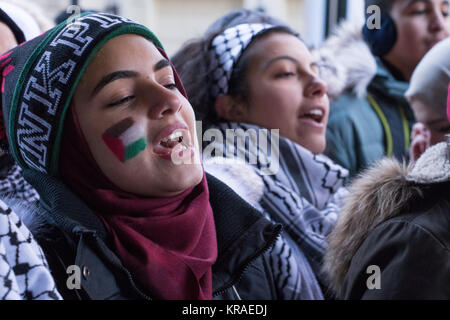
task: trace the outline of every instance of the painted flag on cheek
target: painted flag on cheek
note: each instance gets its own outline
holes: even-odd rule
[[[105,131],[102,136],[103,140],[108,147],[116,156],[123,163],[137,156],[141,151],[145,150],[147,144],[147,140],[145,137],[145,131],[143,127],[135,123],[131,117],[128,117]]]

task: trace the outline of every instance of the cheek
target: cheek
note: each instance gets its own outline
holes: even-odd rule
[[[298,108],[301,104],[302,96],[300,87],[295,87],[291,85],[280,86],[272,85],[263,87],[251,97],[251,113],[258,118],[262,118],[270,122],[285,122],[286,117],[291,118],[293,114],[296,114]]]
[[[138,123],[137,123],[130,117],[128,117],[110,127],[104,131],[101,137],[103,142],[119,161],[123,163],[134,158],[147,148],[147,141],[144,127]]]
[[[418,18],[411,18],[411,20],[398,25],[398,38],[403,47],[408,48],[412,48],[417,50],[416,46],[420,44],[420,45],[424,44],[425,39],[428,28],[426,21]]]

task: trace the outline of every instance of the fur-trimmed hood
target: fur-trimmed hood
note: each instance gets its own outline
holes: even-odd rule
[[[349,90],[355,93],[359,97],[363,97],[369,84],[377,72],[377,62],[363,38],[361,26],[354,23],[346,21],[337,27],[333,35],[329,37],[319,49],[313,51],[313,54],[318,60],[321,76],[328,85],[328,93],[331,98],[335,99],[344,91]]]
[[[443,142],[428,149],[417,162],[408,166],[401,164],[395,159],[387,158],[380,160],[375,166],[361,174],[349,187],[349,193],[343,209],[340,214],[337,225],[328,238],[329,246],[325,257],[324,270],[327,274],[332,288],[340,297],[342,293],[344,280],[354,255],[369,233],[377,226],[383,222],[400,214],[407,206],[411,200],[421,196],[424,187],[434,183],[450,181],[450,143]]]

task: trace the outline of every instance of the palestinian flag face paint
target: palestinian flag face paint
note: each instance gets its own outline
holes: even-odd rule
[[[145,131],[143,127],[135,123],[131,117],[128,117],[106,130],[102,136],[103,140],[108,147],[116,156],[123,163],[137,156],[141,151],[145,150],[147,144],[147,140],[145,137]]]

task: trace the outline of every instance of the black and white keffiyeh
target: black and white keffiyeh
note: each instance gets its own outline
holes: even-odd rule
[[[349,171],[341,167],[325,156],[313,154],[308,150],[284,137],[280,137],[277,148],[261,148],[261,144],[255,139],[259,135],[252,135],[251,131],[259,132],[268,130],[254,125],[239,123],[228,123],[224,122],[217,125],[214,129],[220,131],[223,137],[227,137],[227,131],[231,130],[234,134],[233,139],[216,139],[212,142],[204,142],[203,149],[203,157],[207,163],[211,161],[208,156],[209,150],[224,150],[215,161],[220,164],[220,157],[231,158],[241,155],[245,156],[244,162],[249,164],[262,179],[264,184],[264,191],[259,200],[259,204],[271,220],[283,224],[291,240],[307,258],[314,272],[320,279],[323,275],[321,270],[322,262],[327,246],[326,237],[334,227],[343,204],[344,197],[349,193],[343,186],[344,181]],[[267,154],[268,150],[275,151],[276,158]],[[272,172],[268,170],[270,166],[277,169]],[[274,166],[272,161],[279,161],[278,165]],[[266,138],[271,139],[269,131]],[[206,164],[204,169],[208,171]]]
[[[251,42],[254,37],[262,32],[277,27],[269,24],[241,24],[227,29],[222,33],[218,35],[211,41],[210,50],[210,67],[213,83],[211,87],[211,94],[213,98],[217,98],[221,94],[228,94],[228,85],[234,66],[244,51]]]
[[[12,200],[16,200],[20,202],[33,203],[39,201],[39,195],[35,189],[26,181],[22,175],[22,170],[17,164],[13,164],[7,172],[6,176],[0,180],[0,197],[3,199],[7,198]]]
[[[35,240],[28,229],[19,218],[4,202],[0,200],[0,299],[5,300],[60,300],[61,297],[56,288],[55,283],[52,277],[42,250]]]

